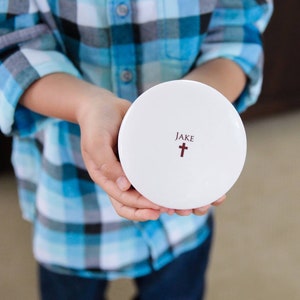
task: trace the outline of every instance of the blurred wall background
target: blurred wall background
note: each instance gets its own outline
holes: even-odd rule
[[[284,1],[276,0],[274,2],[275,9],[270,23],[263,37],[265,48],[265,74],[262,92],[258,102],[243,115],[244,119],[266,116],[276,113],[280,113],[300,108],[300,77],[299,75],[300,61],[299,55],[300,51],[300,34],[298,18],[296,13],[300,8],[300,2],[297,0],[288,0]]]

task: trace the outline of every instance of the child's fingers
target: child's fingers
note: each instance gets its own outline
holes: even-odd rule
[[[226,195],[223,195],[222,197],[212,203],[213,206],[218,206],[222,204],[225,200],[226,199]]]
[[[113,198],[111,198],[111,202],[119,216],[134,221],[139,221],[139,222],[151,220],[156,220],[158,219],[160,215],[160,211],[158,210],[146,208],[135,208],[127,206]]]

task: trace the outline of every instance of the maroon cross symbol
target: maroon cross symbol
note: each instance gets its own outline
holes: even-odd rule
[[[188,149],[188,148],[184,142],[183,144],[178,147],[181,149],[181,155],[179,156],[183,157],[184,155],[184,151]]]

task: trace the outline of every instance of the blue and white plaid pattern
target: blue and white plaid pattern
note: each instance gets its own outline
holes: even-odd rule
[[[34,223],[34,252],[37,260],[63,272],[113,279],[122,276],[139,276],[161,267],[182,253],[202,243],[207,236],[206,217],[185,217],[162,215],[159,220],[140,223],[122,219],[114,211],[106,194],[91,181],[84,166],[80,150],[80,131],[77,125],[41,116],[18,105],[19,98],[29,85],[42,76],[56,72],[68,73],[110,90],[122,97],[132,101],[142,92],[157,83],[181,78],[193,68],[215,58],[222,57],[234,60],[248,75],[248,83],[242,95],[235,103],[240,112],[256,101],[261,88],[263,55],[260,35],[266,26],[272,11],[272,2],[260,0],[121,0],[11,0],[1,0],[0,6],[0,128],[6,134],[14,135],[13,161],[19,185],[20,201],[24,217]]]

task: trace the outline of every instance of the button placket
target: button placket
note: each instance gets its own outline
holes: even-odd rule
[[[131,2],[126,0],[111,1],[110,12],[110,18],[112,27],[111,34],[112,48],[111,48],[113,72],[113,89],[117,95],[132,101],[136,99],[137,95],[137,89],[135,85],[136,84],[135,47],[133,32]]]

